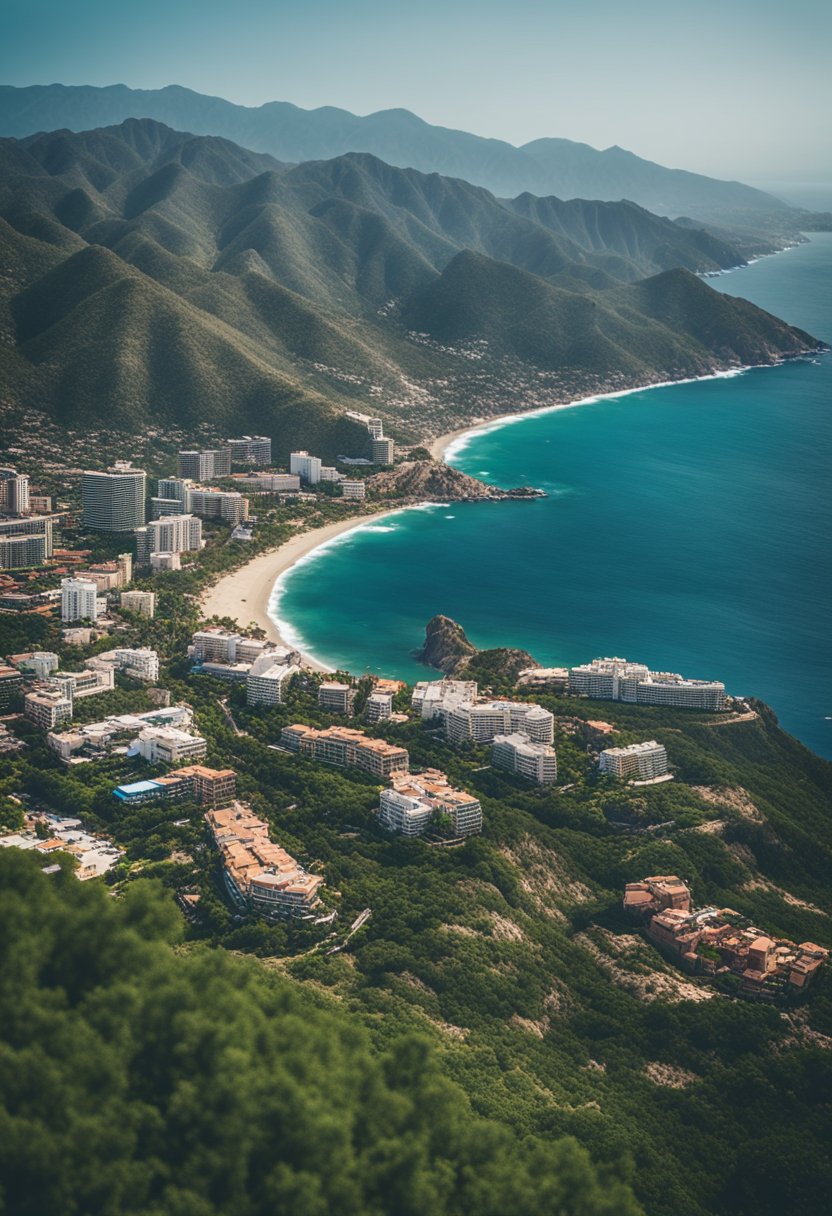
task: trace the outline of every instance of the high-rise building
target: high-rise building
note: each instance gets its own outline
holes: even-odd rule
[[[374,465],[393,465],[395,456],[395,441],[389,438],[380,437],[378,438],[371,438],[371,460]]]
[[[533,703],[496,700],[477,702],[463,702],[453,705],[441,714],[444,719],[446,737],[453,742],[490,743],[498,735],[522,733],[533,743],[552,743],[554,736],[554,719],[552,713]]]
[[[202,520],[190,515],[170,516],[149,522],[145,527],[136,529],[137,565],[149,565],[153,554],[179,554],[183,552],[196,551],[202,548]]]
[[[389,719],[393,711],[393,699],[394,695],[392,692],[374,691],[367,698],[365,709],[366,720],[371,723]]]
[[[20,569],[28,569],[44,565],[46,561],[47,537],[43,534],[23,532],[19,535],[0,535],[0,570]]]
[[[107,471],[85,471],[82,480],[83,526],[98,530],[114,532],[130,532],[143,525],[145,521],[146,474],[144,470],[135,469],[127,462],[118,462]]]
[[[252,468],[267,467],[271,464],[272,454],[271,456],[272,443],[271,438],[263,436],[243,436],[235,439],[230,439],[226,442],[230,448],[232,464]]]
[[[186,509],[183,503],[179,499],[166,498],[158,496],[153,496],[150,500],[150,520],[156,520],[167,516],[176,515],[181,515],[186,513]]]
[[[30,509],[29,475],[18,473],[14,468],[0,468],[0,513],[6,513],[12,515],[25,515]]]
[[[363,480],[343,479],[341,482],[341,494],[344,499],[359,501],[365,500],[366,496],[366,485]]]
[[[157,494],[159,498],[179,501],[183,508],[183,513],[187,513],[188,505],[188,494],[193,485],[190,480],[182,478],[164,478],[157,481]]]
[[[152,619],[155,615],[156,597],[155,592],[135,590],[120,593],[120,606],[122,610],[135,613]]]
[[[668,769],[666,748],[655,741],[648,741],[619,748],[606,749],[599,754],[599,771],[619,779],[631,777],[641,780],[649,780],[667,773]]]
[[[293,679],[301,670],[298,666],[285,664],[277,659],[271,654],[267,653],[262,655],[253,662],[246,678],[246,701],[249,706],[284,704],[287,691]]]
[[[229,476],[231,472],[232,454],[230,446],[216,449],[190,450],[179,452],[177,459],[177,477],[200,482]]]
[[[202,489],[194,488],[188,492],[188,508],[191,513],[206,518],[219,518],[235,526],[248,517],[249,501],[237,491],[229,492],[211,489]]]
[[[29,516],[18,519],[0,519],[0,541],[8,539],[43,537],[43,544],[44,558],[50,558],[53,553],[53,518],[46,516]],[[24,550],[24,554],[29,553],[34,554],[40,551],[40,545],[29,550]]]
[[[533,743],[526,734],[515,733],[507,735],[496,735],[493,740],[492,755],[493,766],[518,774],[541,785],[553,784],[557,778],[557,756],[554,748],[547,743]]]
[[[299,475],[302,480],[310,484],[318,484],[321,480],[321,474],[322,462],[320,458],[310,455],[306,450],[290,453],[290,473]]]
[[[88,579],[80,578],[64,578],[61,582],[61,621],[66,622],[72,622],[80,620],[96,620],[98,613],[98,589],[96,583]]]
[[[133,557],[131,552],[126,552],[118,555],[116,560],[121,580],[120,585],[125,585],[129,584],[132,578],[133,562]]]
[[[36,725],[46,730],[53,730],[57,725],[71,720],[73,712],[72,690],[65,690],[51,684],[38,685],[24,696],[24,714]]]

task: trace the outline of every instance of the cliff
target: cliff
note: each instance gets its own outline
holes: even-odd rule
[[[529,487],[506,490],[490,485],[444,464],[429,460],[404,462],[370,477],[367,484],[370,498],[392,497],[412,499],[416,501],[434,500],[459,501],[521,499],[543,496],[543,492]]]
[[[447,616],[437,615],[430,620],[426,627],[426,641],[418,655],[420,661],[456,678],[471,678],[483,682],[498,680],[514,681],[522,670],[538,665],[535,659],[525,650],[504,647],[480,650],[470,642],[462,626]]]

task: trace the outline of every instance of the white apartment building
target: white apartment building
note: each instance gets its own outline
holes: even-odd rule
[[[649,780],[667,773],[668,769],[666,747],[655,741],[647,741],[619,748],[606,749],[599,754],[599,770],[618,779],[633,778],[640,780]]]
[[[12,515],[25,515],[30,509],[30,480],[28,474],[22,474],[13,468],[0,468],[0,512]]]
[[[492,764],[496,767],[515,773],[540,785],[551,785],[557,781],[557,757],[555,749],[547,743],[533,743],[526,734],[516,733],[507,735],[498,735],[494,737],[492,749]]]
[[[283,704],[286,698],[286,694],[293,678],[300,673],[301,667],[294,665],[287,665],[271,654],[264,654],[253,662],[246,678],[246,701],[249,706],[263,705],[268,706]]]
[[[477,682],[446,679],[432,681],[423,681],[416,684],[411,699],[411,706],[420,713],[422,720],[429,721],[439,716],[447,709],[462,702],[474,702],[478,694]]]
[[[380,796],[379,821],[387,830],[411,837],[422,835],[427,830],[433,817],[433,807],[421,798],[400,793],[392,789],[384,789]]]
[[[356,692],[350,685],[335,681],[325,681],[318,688],[318,707],[328,712],[346,715],[352,715]]]
[[[531,703],[497,700],[480,702],[463,702],[444,711],[445,734],[449,741],[459,744],[464,742],[483,743],[492,742],[496,735],[523,733],[534,743],[552,743],[554,736],[554,719],[552,714],[538,705]]]
[[[85,527],[112,532],[131,532],[145,523],[146,474],[144,470],[133,469],[129,462],[117,462],[107,471],[84,471],[82,481],[83,521]]]
[[[725,709],[725,686],[722,682],[688,679],[676,673],[652,672],[645,665],[618,658],[598,658],[589,663],[569,669],[569,692],[594,698],[626,702],[715,711]]]
[[[394,695],[392,692],[374,691],[367,698],[365,709],[366,720],[371,723],[388,719],[392,716]]]
[[[204,738],[190,734],[174,726],[162,726],[143,728],[131,747],[129,754],[139,755],[150,763],[166,763],[172,765],[204,759],[207,752],[207,743]]]
[[[366,483],[362,480],[357,480],[345,478],[341,480],[341,495],[344,499],[358,501],[364,501],[366,498]]]
[[[297,493],[300,489],[300,476],[293,473],[261,473],[243,477],[235,474],[235,483],[256,492],[281,494],[282,493]]]
[[[272,441],[270,437],[245,435],[239,438],[226,440],[226,442],[231,451],[231,459],[233,465],[253,467],[267,467],[271,464],[272,456]]]
[[[181,569],[181,558],[179,553],[158,552],[150,554],[150,566],[153,571],[169,571]]]
[[[197,482],[201,482],[229,476],[231,472],[232,454],[230,446],[217,449],[191,450],[179,452],[177,459],[177,478],[188,479]]]
[[[149,683],[155,683],[159,677],[159,657],[157,652],[150,648],[119,648],[102,653],[86,661],[85,665],[93,668],[99,665],[107,665],[131,678]]]
[[[81,672],[57,672],[48,678],[48,683],[61,690],[62,694],[73,701],[114,689],[114,672],[112,667],[103,664],[98,667],[89,667]]]
[[[303,481],[313,485],[318,484],[321,480],[322,462],[320,458],[311,455],[305,451],[290,453],[290,473],[298,475]]]
[[[52,730],[60,724],[72,720],[73,704],[71,690],[67,693],[64,689],[53,685],[44,685],[35,688],[24,696],[24,714],[37,726],[45,730]]]
[[[137,564],[142,565],[152,564],[151,559],[154,554],[180,554],[184,552],[200,550],[203,545],[201,520],[191,514],[166,517],[149,522],[145,527],[136,529]]]
[[[149,591],[134,590],[120,593],[120,609],[153,619],[155,615],[156,601],[156,593]]]
[[[190,513],[206,518],[218,518],[235,526],[248,517],[250,501],[237,491],[223,491],[207,488],[193,488],[188,493],[187,506]]]
[[[98,614],[98,589],[96,583],[90,580],[81,578],[63,578],[61,582],[61,621],[66,622],[71,622],[88,619],[92,621],[96,621]]]

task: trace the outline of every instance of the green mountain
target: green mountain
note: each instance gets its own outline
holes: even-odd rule
[[[527,197],[509,204],[464,181],[395,168],[362,153],[291,167],[218,138],[189,136],[148,120],[130,120],[117,127],[75,134],[65,131],[0,142],[0,233],[7,270],[0,293],[0,365],[6,410],[46,410],[74,429],[109,424],[130,432],[163,425],[258,428],[275,436],[279,455],[301,444],[330,457],[346,450],[361,454],[367,437],[344,414],[355,407],[382,414],[400,439],[425,438],[466,418],[540,404],[540,369],[552,373],[546,392],[595,391],[613,377],[620,387],[793,355],[817,345],[814,340],[748,305],[729,302],[689,272],[734,264],[742,255],[731,245],[626,204],[563,203]]]
[[[818,222],[807,213],[757,189],[655,164],[616,146],[602,151],[565,139],[539,139],[521,147],[429,124],[404,109],[393,109],[361,117],[331,106],[308,111],[285,102],[273,102],[251,109],[173,85],[159,90],[134,90],[122,85],[103,87],[54,85],[21,87],[0,86],[0,134],[20,138],[40,131],[66,128],[77,131],[120,123],[129,118],[151,118],[177,129],[218,136],[289,162],[334,158],[349,152],[368,152],[391,165],[463,178],[505,197],[523,193],[613,201],[628,199],[660,215],[695,217],[701,223],[725,225],[782,240]]]

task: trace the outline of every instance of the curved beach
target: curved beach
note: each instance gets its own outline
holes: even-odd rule
[[[232,618],[243,628],[252,623],[264,631],[269,639],[281,645],[293,645],[281,633],[276,621],[269,614],[270,601],[277,580],[311,552],[342,534],[358,529],[391,514],[391,509],[372,514],[344,519],[297,535],[278,547],[260,554],[243,566],[225,575],[204,591],[200,599],[201,611],[206,618],[214,616]],[[331,670],[311,656],[304,654],[303,661],[310,668],[320,671]]]

